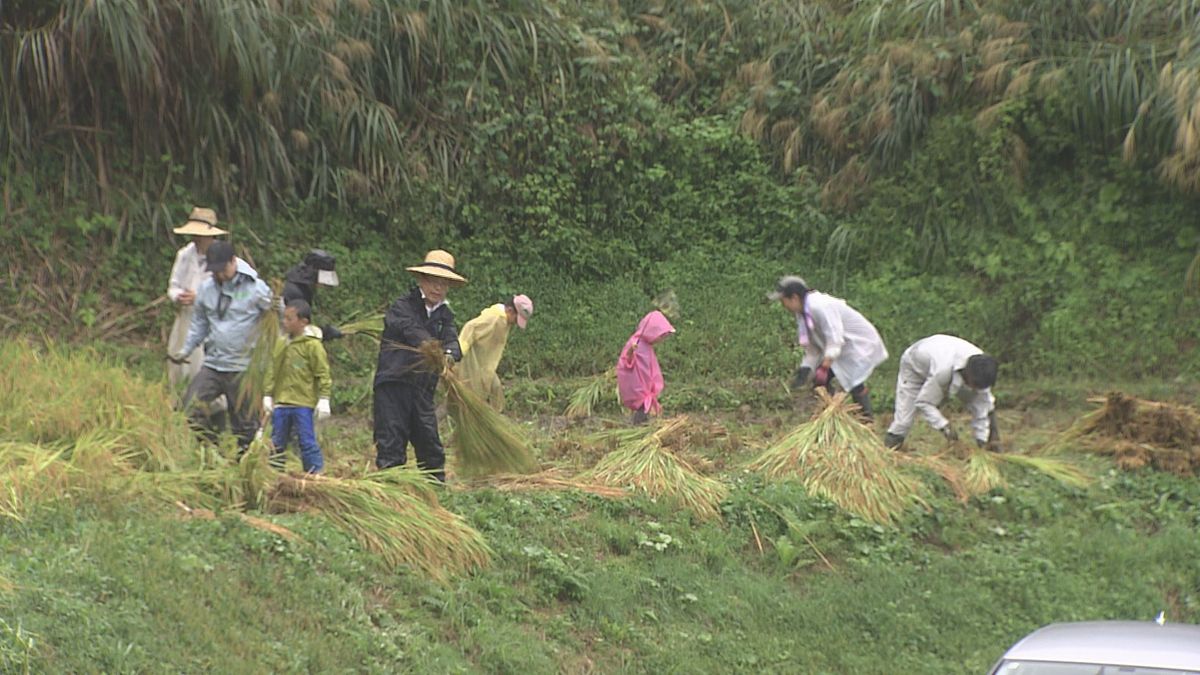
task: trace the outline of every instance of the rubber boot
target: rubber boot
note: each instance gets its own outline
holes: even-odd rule
[[[859,385],[850,392],[851,398],[861,409],[862,415],[868,423],[873,421],[873,410],[871,404],[869,391],[866,385]]]

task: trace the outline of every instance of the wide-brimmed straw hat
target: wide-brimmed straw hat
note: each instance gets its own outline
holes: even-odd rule
[[[420,275],[425,275],[447,279],[455,286],[460,286],[467,283],[467,279],[456,273],[454,268],[455,260],[451,254],[443,250],[431,250],[426,255],[424,261],[421,265],[406,268],[409,272]]]
[[[208,236],[212,237],[225,235],[229,233],[217,227],[217,216],[214,210],[201,207],[194,207],[185,224],[173,230],[174,234],[196,236]]]

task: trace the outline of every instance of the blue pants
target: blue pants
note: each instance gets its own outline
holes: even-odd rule
[[[316,440],[312,408],[289,406],[278,406],[273,409],[272,420],[273,426],[271,440],[277,452],[281,453],[286,450],[288,441],[294,428],[299,439],[300,455],[305,472],[313,473],[321,471],[324,465],[322,452]]]

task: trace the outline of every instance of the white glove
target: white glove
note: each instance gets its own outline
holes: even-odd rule
[[[273,409],[273,398],[270,396],[263,396],[262,401],[262,408],[265,413],[271,413]]]
[[[327,418],[331,415],[330,404],[329,399],[323,398],[318,401],[316,408],[317,418],[319,420],[323,420]]]

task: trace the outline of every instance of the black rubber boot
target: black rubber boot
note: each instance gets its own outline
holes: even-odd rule
[[[906,437],[889,432],[885,434],[884,443],[885,447],[892,449],[898,449],[903,443]]]
[[[873,421],[873,410],[871,404],[869,391],[866,385],[859,385],[850,392],[851,398],[861,409],[863,417],[869,422]]]

